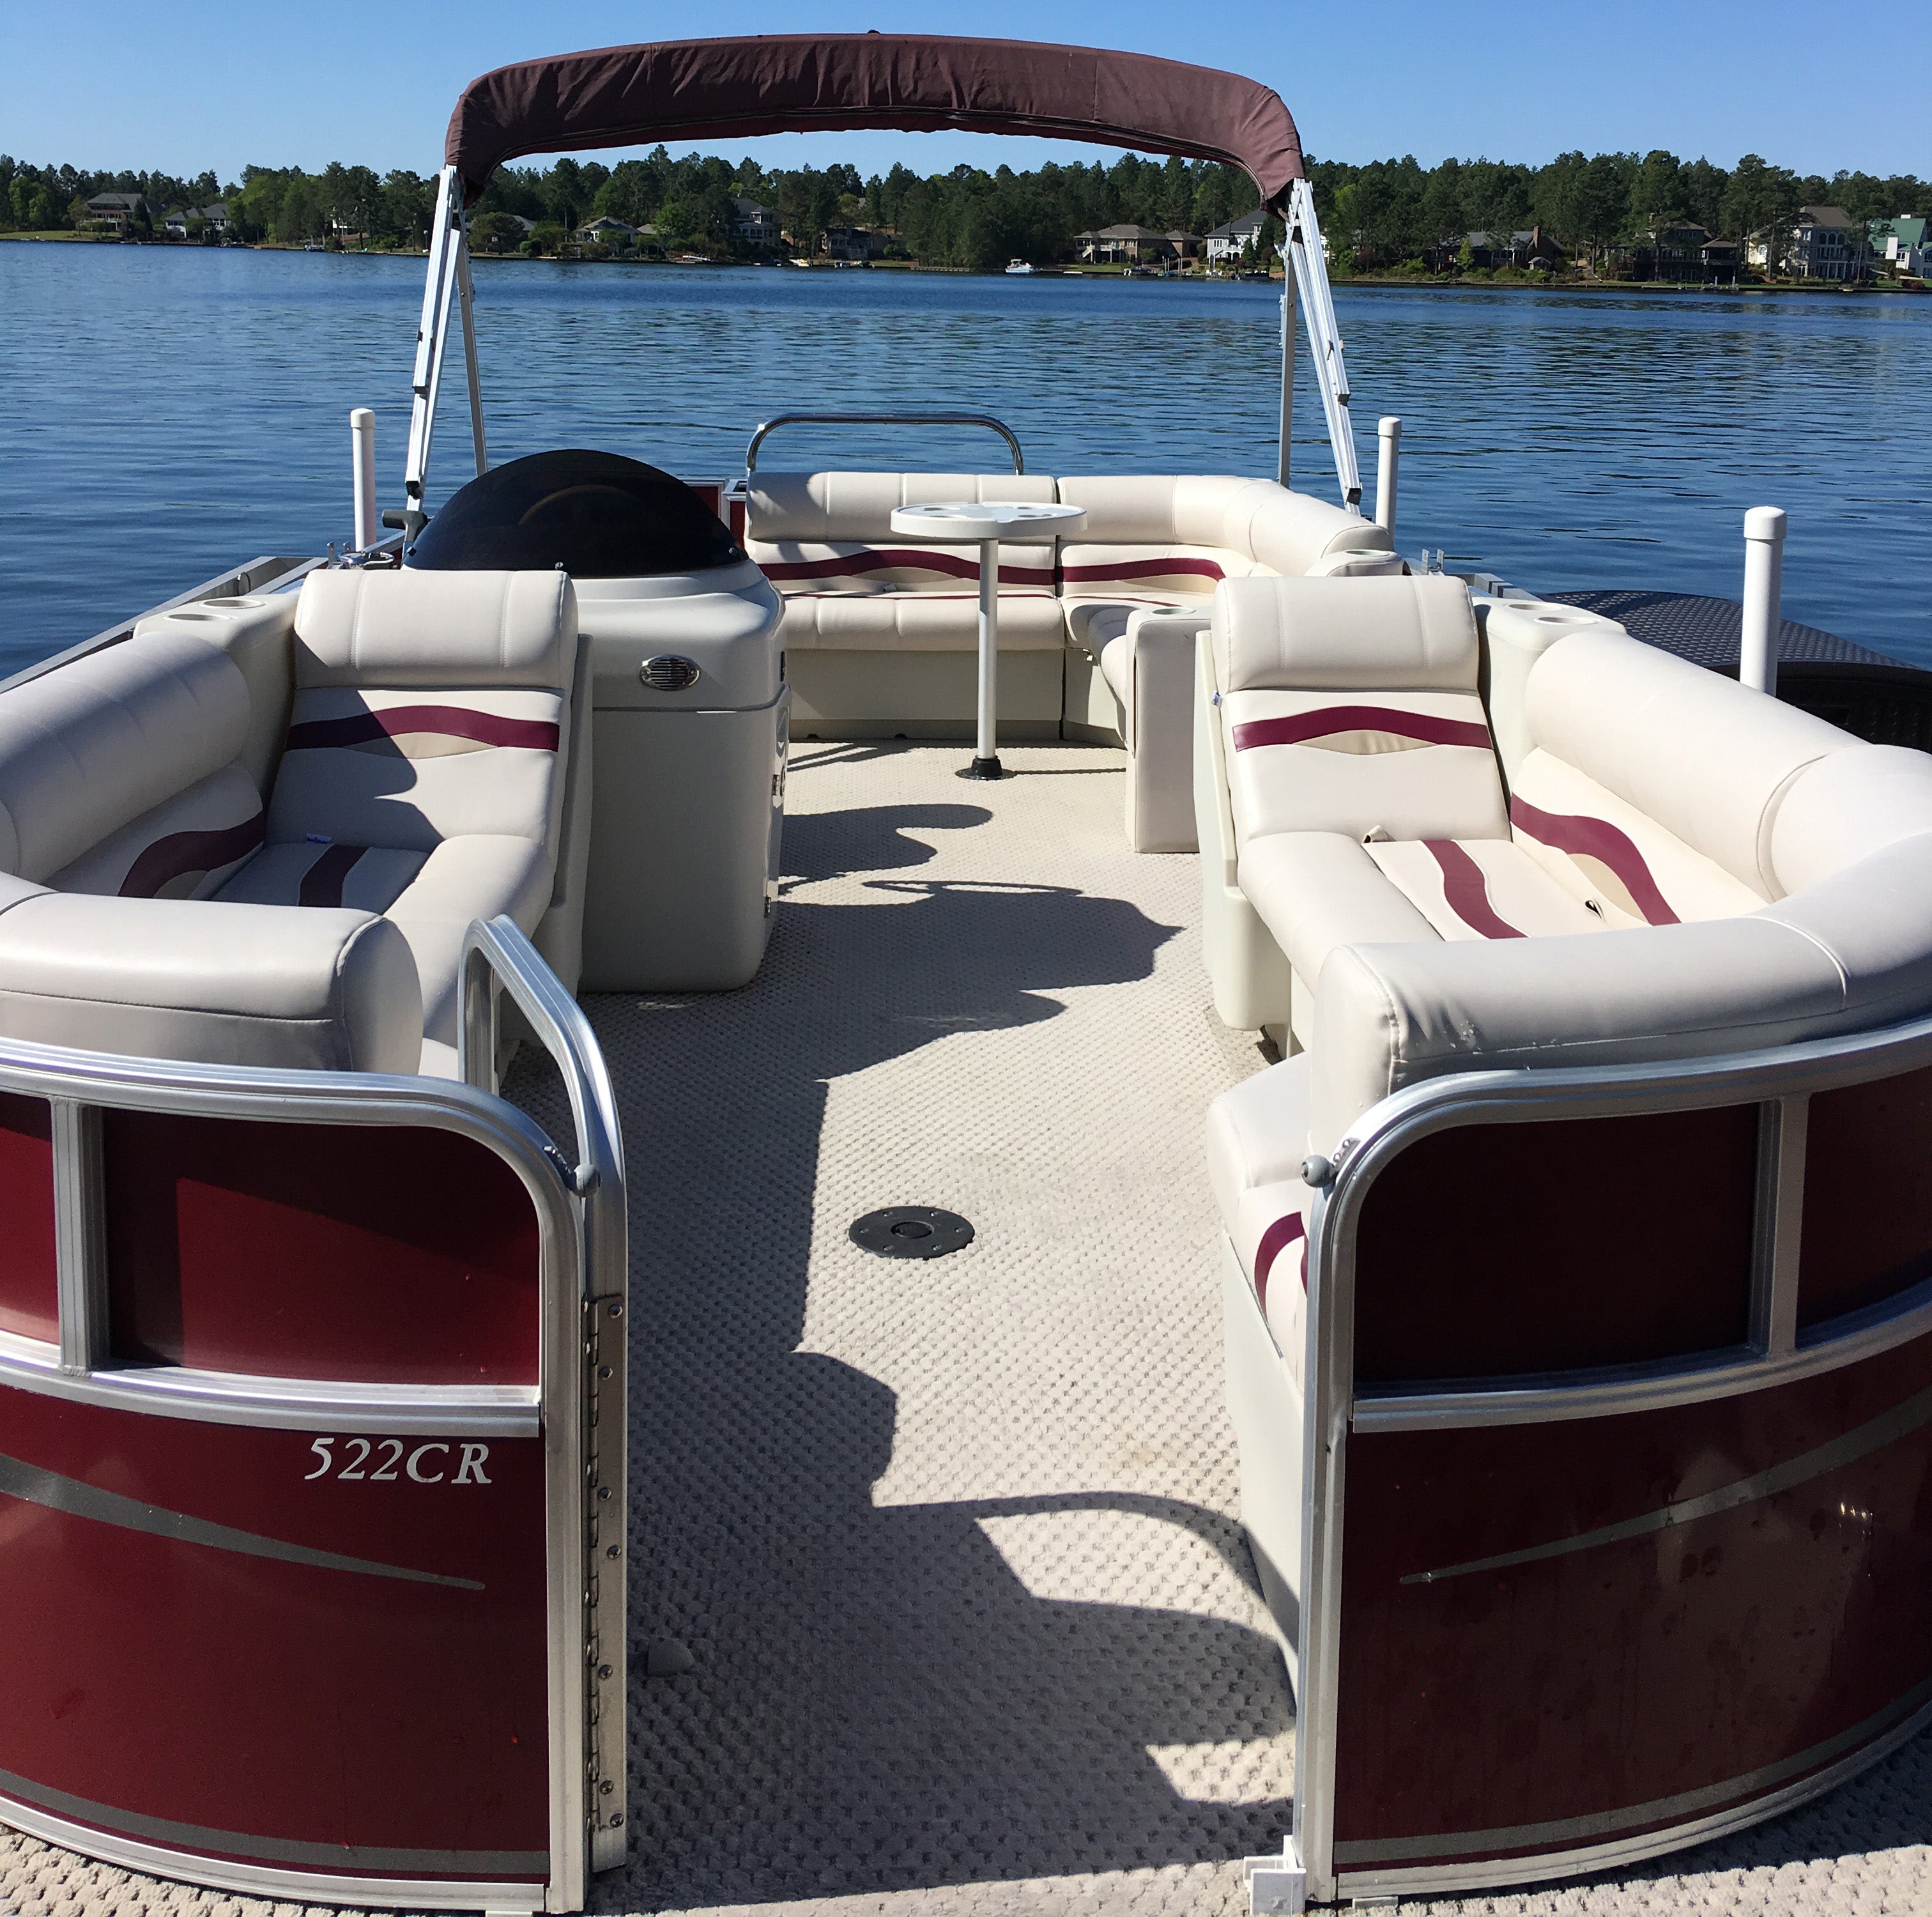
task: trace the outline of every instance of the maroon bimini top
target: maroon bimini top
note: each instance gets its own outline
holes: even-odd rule
[[[1305,169],[1298,134],[1283,102],[1273,90],[1234,74],[1148,56],[1010,40],[870,33],[711,39],[608,48],[517,63],[483,75],[465,88],[450,121],[445,152],[473,202],[497,165],[524,155],[674,140],[747,137],[777,132],[872,129],[1030,134],[1232,164],[1254,178],[1263,205],[1279,210]]]

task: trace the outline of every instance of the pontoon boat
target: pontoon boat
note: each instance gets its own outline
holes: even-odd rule
[[[868,34],[626,47],[508,67],[471,85],[452,119],[431,244],[401,505],[380,524],[363,416],[348,549],[243,566],[0,687],[0,1816],[103,1864],[269,1898],[506,1911],[749,1901],[1074,1876],[1165,1870],[1220,1902],[1246,1863],[1253,1906],[1534,1882],[1672,1852],[1825,1792],[1932,1720],[1932,764],[1642,641],[1604,614],[1401,557],[1388,434],[1377,518],[1363,516],[1342,353],[1294,126],[1268,88],[1172,62],[1072,48]],[[1281,438],[1274,476],[1034,472],[1010,424],[986,471],[924,471],[916,416],[906,471],[779,470],[760,427],[740,476],[675,479],[636,446],[488,462],[464,212],[498,164],[529,152],[857,127],[1044,134],[1239,164],[1287,230]],[[1336,458],[1337,504],[1288,483],[1297,296]],[[434,511],[427,482],[452,309],[464,342],[476,476]]]

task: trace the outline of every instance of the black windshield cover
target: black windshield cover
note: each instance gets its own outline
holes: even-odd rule
[[[500,466],[463,486],[434,517],[406,556],[412,568],[440,570],[549,570],[558,566],[579,578],[640,578],[705,570],[740,562],[746,556],[716,514],[688,485],[657,468],[618,454],[568,448],[534,454]]]

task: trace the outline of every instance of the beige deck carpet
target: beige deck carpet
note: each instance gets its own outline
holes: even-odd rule
[[[1233,1438],[1222,1407],[1214,1210],[1200,1162],[1202,1108],[1260,1058],[1210,1019],[1199,956],[1197,862],[1125,850],[1118,753],[1072,747],[1018,748],[1005,756],[1022,776],[994,786],[958,782],[964,747],[806,746],[791,772],[784,899],[764,971],[742,992],[590,1001],[620,1086],[632,1193],[631,1863],[598,1883],[595,1908],[614,1912],[797,1910],[850,1917],[1246,1910],[1239,1859],[1280,1846],[1292,1795],[1292,1705],[1238,1528]],[[1932,1738],[1923,1738],[1808,1810],[1624,1877],[1426,1906],[1462,1912],[1932,1912]],[[22,1838],[0,1845],[0,1909],[26,1913],[266,1908],[103,1870]],[[847,1238],[855,1216],[896,1202],[960,1210],[979,1234],[964,1251],[933,1262],[877,1258]],[[647,1652],[675,1641],[694,1660],[681,1676],[648,1676]]]

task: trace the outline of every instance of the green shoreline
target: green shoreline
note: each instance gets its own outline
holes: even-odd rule
[[[1484,280],[1393,274],[1387,276],[1352,276],[1330,280],[1334,290],[1414,291],[1449,294],[1502,292],[1592,296],[1602,294],[1738,297],[1923,297],[1932,288],[1865,282],[1849,284],[1812,280],[1747,284],[1521,279]],[[213,248],[181,242],[134,242],[68,231],[0,231],[0,242],[148,247],[182,252],[261,251],[302,254],[307,248],[270,242]],[[562,260],[554,256],[532,260],[518,254],[473,254],[474,264],[496,266],[562,265],[674,269],[696,266],[757,270],[762,262],[738,260],[677,261],[662,260]],[[790,272],[876,271],[993,278],[1007,277],[1000,268],[987,271],[893,260],[836,268],[830,262]],[[1113,280],[1127,277],[1119,269],[1046,267],[1027,277]],[[332,253],[334,258],[425,258],[422,250],[398,248],[377,250],[341,250]],[[1230,282],[1226,276],[1202,274],[1136,275],[1136,278],[1191,284],[1262,282]],[[1270,274],[1268,284],[1280,285],[1280,275]]]

